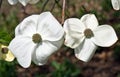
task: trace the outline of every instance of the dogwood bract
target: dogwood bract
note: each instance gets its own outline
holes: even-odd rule
[[[19,2],[24,6],[25,6],[29,3],[30,4],[37,4],[35,3],[39,2],[39,0],[8,0],[8,2],[12,5],[17,4]]]
[[[120,0],[111,0],[113,8],[116,10],[119,10],[120,8]]]
[[[26,18],[16,27],[15,33],[15,37],[11,42],[9,46],[9,48],[13,53],[17,59],[20,65],[24,67],[25,68],[29,67],[31,63],[31,60],[38,65],[42,65],[45,64],[49,56],[51,55],[60,48],[63,43],[64,37],[63,39],[64,31],[61,25],[53,16],[50,12],[44,12],[39,15],[33,15]]]
[[[0,60],[4,60],[9,62],[13,61],[15,57],[13,55],[10,50],[9,50],[7,46],[0,44]]]
[[[75,50],[75,56],[79,59],[83,61],[88,62],[92,57],[94,53],[97,48],[97,46],[108,47],[114,44],[117,40],[118,39],[114,30],[110,25],[102,25],[98,26],[98,22],[94,14],[88,14],[84,15],[81,19],[74,18],[70,18],[65,21],[64,26],[65,34],[66,32],[65,39],[65,45],[71,48],[74,48]]]

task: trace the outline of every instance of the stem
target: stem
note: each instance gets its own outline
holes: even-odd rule
[[[55,0],[54,3],[51,9],[51,13],[52,12],[56,4]]]
[[[22,11],[24,15],[29,15],[26,11],[26,7],[22,6]]]
[[[62,11],[62,20],[61,24],[63,25],[64,24],[65,14],[65,8],[66,0],[63,0],[63,4]]]
[[[42,7],[41,12],[43,12],[46,6],[49,1],[50,0],[46,0],[43,4]]]

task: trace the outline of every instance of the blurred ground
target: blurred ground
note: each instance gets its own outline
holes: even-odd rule
[[[25,69],[19,66],[19,65],[16,61],[11,64],[12,65],[4,63],[6,62],[1,61],[0,67],[0,71],[2,71],[0,77],[46,77],[120,77],[120,47],[119,40],[114,46],[107,48],[103,48],[99,47],[91,61],[87,63],[85,63],[77,59],[74,55],[74,50],[71,49],[64,46],[61,47],[61,49],[50,57],[49,60],[46,65],[42,66],[38,66],[33,63],[28,69]],[[17,24],[21,21],[26,17],[32,14],[38,14],[44,11],[51,11],[56,18],[61,22],[61,12],[62,2],[58,0],[48,0],[49,1],[48,2],[45,6],[45,1],[47,1],[47,0],[42,0],[37,4],[35,5],[28,5],[25,7],[24,7],[19,4],[13,6],[9,5],[7,1],[4,0],[0,11],[0,43],[2,43],[8,45],[10,41],[14,36],[14,30]],[[120,21],[119,23],[120,17],[120,11],[114,11],[111,5],[110,0],[65,0],[67,1],[66,6],[66,13],[65,18],[73,17],[77,17],[79,18],[83,15],[87,13],[93,13],[97,16],[100,23],[101,24],[111,24],[116,31],[119,38],[120,36],[119,37],[120,32]],[[6,64],[6,66],[2,65],[5,64]],[[8,74],[9,75],[4,75],[4,74]],[[10,71],[8,70],[13,69]],[[4,69],[4,70],[1,69],[5,68]],[[9,74],[12,73],[13,72],[13,74]],[[3,34],[4,32],[4,36]]]
[[[52,62],[50,61],[56,61],[60,63],[60,64],[64,63],[62,62],[66,60],[64,59],[67,59],[79,69],[81,70],[79,74],[76,76],[75,77],[119,77],[120,75],[120,67],[119,63],[120,65],[119,61],[117,61],[113,60],[112,51],[108,50],[110,51],[104,51],[100,53],[96,53],[96,54],[92,59],[90,62],[86,63],[85,63],[81,61],[80,61],[74,57],[73,53],[69,53],[72,51],[71,50],[64,52],[65,51],[60,51],[60,52],[55,54],[50,58],[48,63],[44,66],[39,66],[41,67],[35,66],[31,66],[30,68],[26,69],[25,69],[18,67],[17,72],[19,76],[17,77],[22,77],[20,76],[27,77],[34,77],[34,73],[35,75],[37,71],[40,74],[48,74],[45,76],[50,77],[52,77],[51,74],[54,70],[56,70],[55,68],[51,67],[50,63]],[[69,76],[60,76],[63,77],[67,77]],[[65,72],[68,70],[66,69],[64,72]],[[70,76],[70,77],[74,77],[74,76]]]

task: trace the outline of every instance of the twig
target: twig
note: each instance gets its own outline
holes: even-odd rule
[[[90,13],[90,11],[86,9],[84,5],[83,6],[82,4],[81,9],[83,9],[83,10],[86,14],[89,13]]]
[[[22,11],[24,15],[29,15],[26,11],[26,7],[22,6]]]
[[[51,13],[52,12],[56,4],[55,0],[54,3],[51,9]]]
[[[60,0],[55,0],[55,1],[57,5],[60,9],[61,11],[62,9],[62,7],[59,3]],[[68,18],[69,17],[69,13],[67,9],[66,8],[65,14]]]
[[[63,0],[63,4],[62,11],[62,20],[61,24],[63,25],[64,24],[65,14],[65,8],[66,0]]]
[[[46,0],[43,4],[42,7],[41,12],[43,12],[46,6],[49,1],[50,0]]]

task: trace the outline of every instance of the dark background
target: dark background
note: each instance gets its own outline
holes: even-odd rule
[[[117,43],[112,46],[108,48],[106,48],[98,47],[98,48],[94,56],[90,62],[86,63],[79,60],[74,56],[74,50],[67,47],[63,45],[58,51],[49,58],[49,60],[46,65],[40,66],[38,66],[33,63],[32,63],[30,67],[26,69],[22,68],[17,62],[16,59],[12,62],[6,62],[2,60],[0,62],[0,77],[120,77],[120,44],[118,39]],[[16,5],[10,6],[12,5],[8,4],[7,0],[3,0],[0,11],[0,43],[5,45],[9,45],[9,43],[14,37],[14,30],[17,25],[26,17],[33,14],[39,14],[42,12],[47,11],[51,11],[52,13],[59,21],[61,24],[61,19],[62,19],[61,15],[62,11],[62,0],[40,0],[39,3],[38,3],[34,5],[29,5],[29,4],[25,7],[24,7],[19,3]],[[120,35],[120,11],[116,11],[112,8],[111,1],[112,0],[66,0],[66,6],[65,15],[65,19],[69,18],[70,17],[74,17],[81,18],[81,16],[88,13],[92,13],[95,14],[99,21],[99,24],[108,24],[112,26],[115,30],[118,36],[119,39]]]

